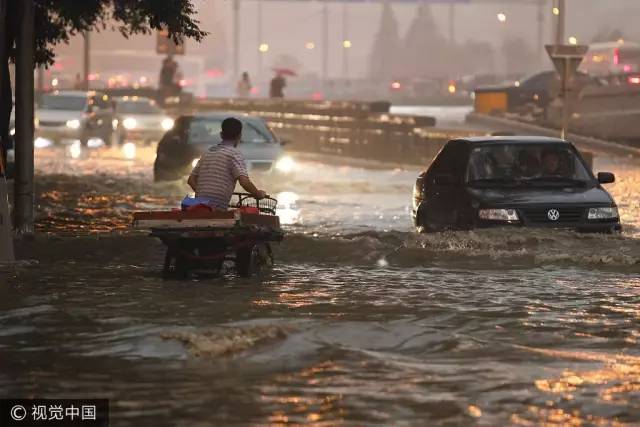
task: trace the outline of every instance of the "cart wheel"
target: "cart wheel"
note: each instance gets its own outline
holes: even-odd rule
[[[163,279],[167,280],[176,279],[182,280],[188,278],[188,269],[186,263],[186,261],[182,255],[176,254],[174,250],[168,249],[165,257],[163,269]]]
[[[239,276],[244,277],[261,276],[267,273],[273,265],[273,257],[271,249],[267,243],[257,244],[251,247],[240,248],[236,254],[236,269]]]

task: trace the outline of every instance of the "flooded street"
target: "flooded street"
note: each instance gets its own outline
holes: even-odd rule
[[[0,268],[0,319],[0,388],[9,396],[110,398],[114,426],[280,425],[305,423],[320,425],[640,425],[640,261],[640,160],[596,156],[594,170],[615,172],[617,183],[607,186],[620,207],[624,232],[619,235],[578,234],[567,231],[495,229],[416,236],[410,223],[411,189],[419,170],[339,165],[326,158],[299,157],[293,175],[255,174],[255,181],[280,200],[279,213],[289,234],[275,250],[276,269],[265,281],[237,279],[231,271],[220,277],[197,277],[187,282],[162,281],[160,271],[164,251],[161,243],[129,229],[132,210],[174,208],[188,191],[185,182],[152,183],[153,149],[139,149],[137,161],[125,161],[115,149],[73,160],[54,150],[37,153],[37,226],[40,232],[34,241],[18,241],[17,249],[23,260],[15,269]]]

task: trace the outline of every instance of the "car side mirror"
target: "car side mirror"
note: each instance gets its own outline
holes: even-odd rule
[[[457,184],[457,181],[453,175],[449,174],[438,174],[440,175],[436,175],[434,179],[434,183],[437,185],[447,186],[451,186]]]
[[[615,176],[613,173],[607,172],[599,172],[597,175],[598,182],[601,184],[605,184],[614,183],[615,181]]]

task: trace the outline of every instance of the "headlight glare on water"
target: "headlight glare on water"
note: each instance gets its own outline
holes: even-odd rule
[[[277,160],[277,161],[275,165],[275,168],[279,171],[283,173],[288,173],[292,171],[295,167],[295,162],[292,157],[288,156],[284,156]]]
[[[173,128],[174,124],[174,120],[170,118],[166,118],[162,120],[161,125],[162,129],[166,131],[167,131]]]
[[[518,221],[519,217],[515,209],[479,209],[479,218],[484,220],[501,221],[509,222],[510,221]]]
[[[590,208],[588,214],[588,220],[608,219],[619,218],[619,213],[617,207],[602,207],[600,208]]]
[[[136,155],[137,148],[135,144],[131,142],[126,142],[128,143],[123,144],[122,149],[124,158],[130,160],[135,159]]]

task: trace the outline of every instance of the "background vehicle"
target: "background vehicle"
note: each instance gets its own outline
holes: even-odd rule
[[[35,135],[37,140],[36,146],[64,143],[69,144],[79,140],[85,146],[99,145],[103,144],[110,145],[112,141],[112,124],[114,117],[114,110],[112,100],[108,95],[97,92],[69,91],[57,91],[42,95],[41,101],[35,113],[36,122]]]
[[[607,77],[605,76],[627,73],[640,72],[640,44],[621,40],[616,42],[600,43],[590,44],[588,52],[581,64],[579,70],[590,75]]]
[[[158,144],[156,160],[154,166],[154,177],[156,181],[178,179],[189,174],[203,153],[220,142],[220,134],[222,121],[229,117],[235,117],[243,122],[242,142],[237,146],[243,153],[246,159],[248,169],[255,171],[269,171],[275,168],[283,172],[288,172],[293,165],[293,160],[284,154],[281,142],[261,118],[229,112],[225,113],[217,112],[200,114],[192,116],[182,116],[177,119],[173,129],[167,132]]]
[[[414,187],[412,216],[419,231],[434,231],[505,225],[572,228],[581,231],[611,232],[621,230],[617,207],[613,199],[599,184],[615,182],[614,174],[602,172],[595,178],[578,152],[572,144],[558,139],[537,137],[482,137],[449,141],[436,157],[429,169],[418,177]],[[552,155],[556,158],[554,171],[549,168]]]
[[[116,138],[119,144],[127,142],[142,142],[148,144],[159,141],[162,137],[164,133],[172,128],[174,124],[174,120],[164,113],[164,111],[157,106],[155,101],[145,97],[129,96],[116,98],[116,104],[114,126],[116,133]]]

